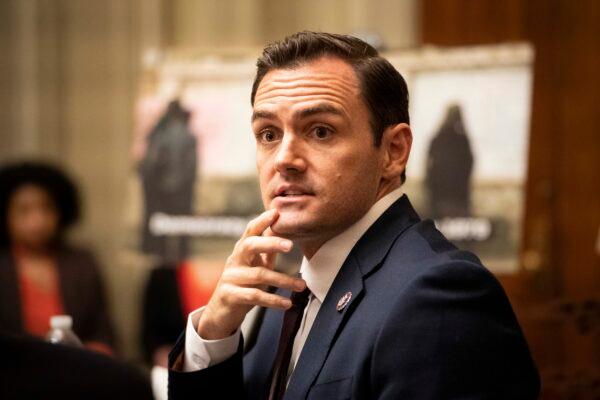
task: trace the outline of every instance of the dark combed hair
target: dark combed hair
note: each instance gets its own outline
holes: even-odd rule
[[[63,232],[78,220],[80,215],[80,204],[78,191],[72,180],[62,171],[58,168],[48,164],[39,162],[23,162],[6,165],[0,168],[0,247],[7,247],[10,243],[7,218],[9,203],[15,192],[24,185],[32,184],[45,190],[53,201],[59,216],[59,225],[56,239],[60,240]]]
[[[370,123],[376,146],[380,146],[384,130],[389,126],[401,123],[409,123],[408,102],[408,91],[406,83],[400,73],[369,44],[355,37],[345,35],[319,32],[303,31],[289,36],[282,40],[269,44],[257,61],[257,70],[252,89],[250,104],[254,105],[255,95],[261,81],[268,72],[275,69],[291,69],[326,56],[336,57],[348,63],[354,70],[360,83],[361,93],[371,116]],[[402,172],[402,181],[405,181],[405,172]]]

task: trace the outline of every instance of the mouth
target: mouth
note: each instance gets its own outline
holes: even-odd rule
[[[294,204],[300,201],[308,200],[309,196],[313,196],[316,194],[311,190],[305,186],[293,185],[280,185],[277,189],[273,194],[273,200],[278,204],[282,205],[289,204],[289,205]]]
[[[281,198],[291,199],[298,198],[305,196],[314,196],[314,192],[313,192],[307,188],[295,185],[283,185],[276,189],[273,197],[274,199]]]
[[[300,196],[307,195],[307,193],[299,192],[285,192],[287,193],[282,193],[277,195],[276,197],[296,197]]]

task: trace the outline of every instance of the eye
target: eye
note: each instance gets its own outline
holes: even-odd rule
[[[260,132],[257,136],[259,141],[263,143],[269,143],[273,142],[277,140],[277,134],[272,130],[268,129]]]
[[[328,128],[324,126],[318,126],[313,129],[312,132],[316,138],[321,139],[327,139],[331,134],[331,130]]]

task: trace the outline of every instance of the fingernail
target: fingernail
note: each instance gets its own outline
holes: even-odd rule
[[[292,248],[293,244],[291,241],[287,240],[282,240],[280,241],[280,245],[285,251],[289,251]]]
[[[291,300],[287,299],[285,299],[281,301],[281,305],[285,308],[289,308],[293,305],[292,304]]]
[[[301,291],[305,289],[306,287],[306,285],[305,281],[301,280],[299,280],[295,282],[295,289],[296,287],[297,291]]]

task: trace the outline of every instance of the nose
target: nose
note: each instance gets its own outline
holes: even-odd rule
[[[304,172],[306,168],[306,163],[301,141],[292,134],[285,133],[283,136],[276,154],[275,165],[276,170],[281,174],[295,174]]]

